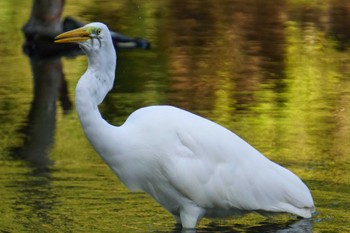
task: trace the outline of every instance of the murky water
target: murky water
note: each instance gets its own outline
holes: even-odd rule
[[[350,232],[350,50],[350,3],[346,0],[285,0],[279,1],[227,0],[161,1],[82,1],[66,1],[64,15],[70,15],[86,22],[103,21],[112,29],[131,36],[147,38],[153,44],[150,50],[119,50],[116,86],[101,106],[101,113],[112,123],[121,124],[131,112],[140,107],[155,104],[171,104],[191,111],[218,122],[238,134],[271,159],[288,168],[300,176],[311,189],[319,215],[311,221],[299,221],[287,214],[268,219],[255,214],[223,220],[203,220],[198,227],[199,232]],[[74,109],[74,89],[79,77],[86,68],[86,57],[41,59],[29,59],[22,51],[23,37],[21,28],[30,16],[30,1],[14,1],[0,0],[0,123],[0,232],[173,232],[173,218],[146,194],[129,192],[95,153],[83,135]]]

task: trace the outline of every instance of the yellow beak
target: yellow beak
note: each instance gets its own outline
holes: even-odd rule
[[[65,32],[55,37],[55,43],[71,43],[84,42],[91,38],[90,36],[90,32],[88,31],[84,28],[79,28],[66,32]]]

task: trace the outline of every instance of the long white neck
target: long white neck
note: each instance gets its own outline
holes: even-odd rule
[[[103,151],[106,150],[106,142],[110,135],[110,131],[117,128],[107,123],[102,117],[99,111],[98,106],[103,100],[108,92],[112,89],[115,75],[116,59],[116,53],[112,43],[112,41],[109,43],[105,43],[98,49],[88,51],[82,47],[82,49],[88,54],[88,68],[77,84],[76,91],[76,106],[79,118],[83,129],[86,136],[97,152],[101,155],[103,155]]]

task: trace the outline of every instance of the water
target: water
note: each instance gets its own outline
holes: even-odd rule
[[[347,0],[298,1],[294,0],[276,1],[229,0],[185,1],[180,4],[175,1],[102,1],[97,2],[71,0],[66,3],[64,14],[74,16],[86,22],[103,21],[112,29],[128,35],[147,38],[152,44],[152,50],[120,50],[119,55],[116,86],[101,106],[101,111],[106,119],[114,124],[121,124],[131,112],[140,107],[155,104],[171,104],[194,112],[217,122],[235,132],[271,159],[295,172],[310,187],[319,214],[311,221],[299,221],[288,215],[283,215],[270,219],[253,214],[238,218],[211,221],[204,219],[198,227],[198,232],[350,232],[350,116],[349,111],[350,101],[349,4]],[[0,7],[0,75],[0,194],[0,232],[173,232],[173,218],[148,196],[141,193],[130,193],[95,153],[83,135],[74,109],[74,89],[79,77],[86,68],[86,57],[31,60],[22,51],[23,36],[21,28],[30,16],[31,2],[0,0]]]

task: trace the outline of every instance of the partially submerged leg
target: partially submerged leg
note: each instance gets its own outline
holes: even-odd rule
[[[180,216],[176,215],[172,213],[173,216],[176,222],[175,226],[175,230],[176,229],[178,230],[182,228],[182,225]]]
[[[205,214],[205,210],[203,208],[193,205],[186,205],[188,206],[181,207],[180,210],[180,217],[182,225],[183,228],[192,229],[194,229],[199,221],[204,215]]]

